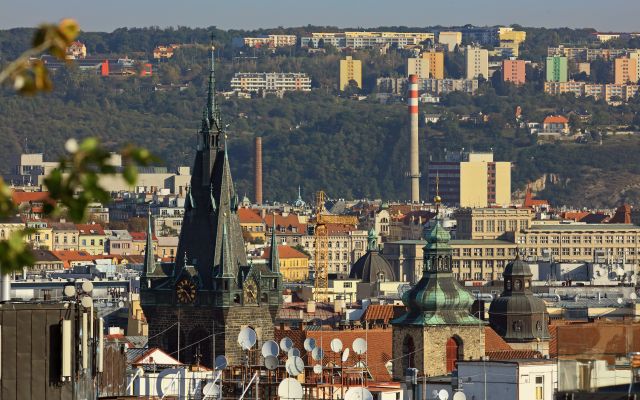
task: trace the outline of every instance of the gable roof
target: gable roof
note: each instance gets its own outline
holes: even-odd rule
[[[278,254],[280,259],[295,258],[304,258],[308,259],[309,257],[305,254],[288,245],[278,245]],[[270,259],[271,247],[267,247],[261,257],[263,259]]]
[[[257,211],[252,209],[246,208],[238,208],[238,216],[241,224],[244,223],[264,223],[264,221]]]
[[[30,202],[42,202],[55,203],[50,197],[50,193],[48,191],[34,192],[27,192],[18,190],[14,190],[12,194],[12,198],[14,203],[19,205],[20,204]]]
[[[370,322],[382,321],[383,324],[389,324],[389,321],[397,317],[406,311],[406,307],[402,306],[398,306],[391,304],[372,304],[367,307],[361,318],[361,321],[366,322]]]
[[[99,224],[76,224],[76,227],[81,235],[105,235],[105,232],[103,227]]]
[[[552,115],[546,117],[543,122],[545,124],[551,123],[562,124],[566,124],[569,122],[567,118],[563,116],[558,115],[556,116]]]
[[[485,326],[485,353],[501,351],[511,351],[513,350],[511,346],[489,326]]]

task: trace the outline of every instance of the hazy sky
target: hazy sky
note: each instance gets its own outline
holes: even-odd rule
[[[258,1],[238,0],[0,0],[0,28],[33,26],[44,21],[55,21],[63,17],[73,17],[79,21],[84,30],[110,31],[118,27],[164,26],[178,26],[205,27],[214,25],[225,29],[313,25],[332,25],[342,27],[372,27],[386,25],[426,26],[431,25],[463,25],[468,23],[477,25],[518,24],[529,26],[560,27],[592,27],[602,31],[640,31],[640,0],[354,0],[262,0]]]

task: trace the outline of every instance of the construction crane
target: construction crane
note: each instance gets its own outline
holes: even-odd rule
[[[336,224],[355,225],[359,222],[356,216],[332,215],[326,213],[325,204],[326,196],[323,190],[316,193],[315,224],[314,236],[315,242],[315,254],[314,265],[315,271],[314,294],[314,300],[318,302],[326,302],[329,300],[328,291],[328,271],[329,267],[328,258],[328,224]]]

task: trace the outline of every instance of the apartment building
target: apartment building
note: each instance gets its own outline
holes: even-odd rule
[[[502,65],[502,74],[504,82],[510,82],[516,85],[521,85],[526,82],[525,61],[523,60],[510,59],[508,60],[503,60]]]
[[[500,239],[513,241],[515,232],[527,230],[531,225],[534,217],[533,211],[528,208],[461,208],[455,211],[454,217],[457,222],[456,235],[456,239],[471,240],[491,240]]]
[[[449,52],[453,52],[457,46],[461,45],[462,39],[462,32],[456,31],[443,31],[438,33],[438,43],[445,46]]]
[[[87,252],[92,255],[99,255],[106,254],[106,235],[102,226],[98,224],[79,224],[75,226],[79,232],[79,241],[78,250]]]
[[[429,60],[425,58],[420,57],[418,58],[407,58],[407,78],[411,75],[416,75],[418,79],[430,79],[430,67]]]
[[[511,28],[506,28],[504,27],[499,29],[499,39],[502,43],[502,41],[508,41],[513,42],[519,44],[526,40],[526,31],[518,31]]]
[[[310,47],[317,48],[326,45],[330,45],[337,48],[342,48],[346,47],[346,38],[344,33],[338,32],[314,32],[309,36],[305,36],[301,37],[300,43],[301,47]]]
[[[267,46],[273,48],[292,46],[295,46],[297,42],[297,35],[283,35],[273,34],[271,35],[267,35],[256,37],[247,37],[243,38],[243,42],[244,46],[249,47],[256,47]]]
[[[428,60],[429,72],[429,77],[433,79],[444,79],[444,52],[439,51],[433,50],[426,51],[421,54],[421,58]]]
[[[614,83],[618,85],[633,84],[637,83],[639,78],[638,73],[638,58],[636,57],[633,58],[629,57],[621,57],[614,60]]]
[[[420,92],[428,93],[437,95],[449,93],[456,91],[467,93],[472,95],[476,95],[479,85],[479,81],[476,79],[471,80],[467,79],[418,79],[418,87]]]
[[[487,207],[491,205],[508,206],[511,202],[511,162],[494,162],[492,153],[477,153],[448,154],[444,161],[430,162],[428,172],[428,189],[430,196],[436,193],[436,180],[439,180],[439,192],[445,204],[461,207]]]
[[[53,240],[52,250],[79,250],[79,231],[74,223],[60,222],[53,222],[49,224],[52,228]]]
[[[477,79],[481,76],[486,79],[490,79],[488,65],[488,51],[485,49],[470,46],[466,46],[465,51],[466,79]]]
[[[311,80],[306,73],[247,73],[237,72],[231,80],[231,86],[232,90],[240,92],[274,92],[297,91],[311,91]]]
[[[558,221],[551,221],[546,223],[537,222],[532,224],[527,228],[515,233],[515,243],[523,249],[528,257],[547,259],[551,258],[555,261],[574,261],[583,262],[594,261],[595,257],[602,257],[606,260],[638,264],[639,260],[640,232],[640,226],[629,224],[600,224],[566,223]]]
[[[561,56],[554,56],[550,57],[547,57],[546,64],[546,82],[567,82],[568,78],[568,64],[567,57]]]
[[[589,84],[585,82],[567,81],[569,82],[545,82],[544,89],[546,93],[556,95],[564,93],[573,93],[576,97],[581,96],[590,96],[596,99],[603,99],[608,102],[612,102],[616,97],[623,101],[627,101],[637,95],[640,85],[610,84]]]
[[[346,56],[345,59],[340,60],[339,77],[340,75],[339,84],[341,90],[345,90],[349,85],[351,81],[355,82],[358,88],[362,88],[362,67],[361,60],[356,60],[351,57],[353,56]]]
[[[348,275],[352,264],[362,256],[367,251],[367,242],[368,232],[364,230],[359,230],[352,226],[328,224],[328,272]],[[301,236],[300,244],[308,253],[312,255],[312,263],[315,263],[315,238],[313,235],[305,234]]]
[[[639,50],[640,49],[600,48],[574,47],[557,46],[559,47],[548,47],[548,57],[557,56],[565,56],[570,62],[590,62],[598,59],[613,60],[619,57],[623,57]]]
[[[328,44],[338,48],[349,48],[356,49],[389,46],[396,46],[400,48],[408,46],[420,45],[423,42],[428,40],[435,41],[435,34],[427,32],[370,32],[349,31],[345,32],[334,32],[330,33],[324,32],[316,32],[312,33],[308,36],[301,37],[300,43],[302,47],[321,47]]]

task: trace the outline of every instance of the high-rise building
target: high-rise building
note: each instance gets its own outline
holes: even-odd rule
[[[466,79],[477,79],[481,76],[489,80],[488,59],[488,51],[477,47],[467,46],[465,50]]]
[[[339,84],[340,90],[345,90],[349,85],[351,81],[355,81],[358,88],[362,88],[362,66],[360,60],[355,60],[350,56],[346,56],[346,58],[340,61],[340,79]]]
[[[463,153],[450,155],[443,161],[429,163],[428,176],[428,189],[431,196],[435,193],[437,181],[439,181],[439,191],[447,204],[462,207],[486,207],[495,205],[508,206],[511,202],[511,162],[494,162],[492,153]]]
[[[417,58],[408,58],[407,63],[407,77],[412,75],[416,75],[418,79],[428,79],[430,76],[430,66],[429,59],[421,57]]]
[[[624,57],[614,59],[614,84],[620,84],[637,83],[638,79],[638,58]]]
[[[447,46],[447,50],[452,53],[455,49],[455,47],[460,45],[462,41],[462,33],[458,31],[450,31],[446,32],[444,31],[439,33],[438,38],[438,42],[439,44]]]
[[[226,136],[215,97],[215,78],[212,53],[207,101],[198,138],[191,184],[187,196],[175,263],[158,263],[153,250],[151,217],[149,217],[144,265],[141,280],[141,305],[149,325],[150,346],[158,347],[182,361],[192,364],[201,359],[203,365],[212,366],[214,354],[224,354],[232,365],[244,361],[237,339],[242,327],[253,326],[259,343],[274,339],[274,323],[282,302],[282,280],[276,238],[272,239],[272,250],[267,264],[251,264],[247,260],[238,212],[239,200],[232,177],[226,146]]]
[[[422,53],[421,57],[429,61],[429,71],[431,79],[444,79],[444,53],[440,51],[430,50]]]
[[[568,78],[568,66],[567,57],[563,56],[551,56],[547,57],[546,64],[546,81],[551,82],[567,82]]]
[[[502,65],[502,73],[504,82],[510,82],[517,85],[521,85],[525,83],[526,79],[525,66],[525,60],[519,60],[511,59],[509,60],[503,60]]]

